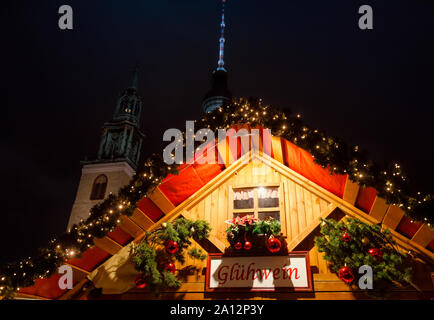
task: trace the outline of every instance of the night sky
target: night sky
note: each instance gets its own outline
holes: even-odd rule
[[[201,114],[200,102],[210,86],[210,74],[217,65],[220,0],[128,0],[120,1],[98,0],[27,1],[23,0],[1,5],[1,118],[0,151],[1,202],[0,263],[28,256],[54,236],[65,231],[80,177],[80,161],[96,154],[102,124],[111,118],[119,92],[130,84],[133,66],[138,62],[140,66],[139,92],[144,99],[143,130],[147,136],[142,156],[155,152],[162,152],[164,130],[172,127],[183,128],[185,121],[199,118]],[[433,192],[433,174],[430,151],[433,146],[434,92],[434,4],[432,0],[363,1],[249,0],[228,0],[226,15],[227,34],[225,60],[229,75],[229,86],[235,96],[256,96],[277,107],[289,108],[295,113],[301,113],[306,123],[368,150],[372,158],[381,163],[397,160],[421,191]],[[63,31],[58,28],[58,8],[65,3],[71,5],[74,11],[74,31]],[[374,30],[361,31],[358,27],[358,7],[364,4],[372,5],[374,13]]]

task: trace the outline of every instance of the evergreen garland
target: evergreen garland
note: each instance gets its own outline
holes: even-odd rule
[[[154,292],[158,293],[162,289],[167,288],[178,289],[181,285],[180,281],[173,273],[166,271],[166,264],[172,263],[176,260],[183,264],[185,263],[185,251],[191,244],[191,238],[197,241],[208,238],[210,230],[208,222],[202,220],[192,221],[184,218],[180,218],[173,222],[164,223],[162,227],[151,232],[147,232],[144,238],[138,246],[134,248],[133,260],[137,270],[141,272],[149,288]],[[201,249],[194,248],[188,251],[188,255],[195,259],[204,260],[207,256],[203,253]],[[178,251],[173,254],[167,252],[165,246],[168,241],[174,241],[178,246]]]
[[[340,139],[326,135],[323,131],[310,128],[302,122],[300,115],[291,115],[288,110],[281,111],[271,106],[262,105],[261,100],[241,98],[219,108],[195,121],[196,128],[208,128],[216,132],[218,128],[227,129],[238,124],[249,124],[253,127],[260,126],[271,130],[272,134],[288,140],[312,154],[316,163],[329,170],[333,174],[348,174],[350,179],[363,186],[376,188],[379,196],[385,198],[387,203],[399,206],[414,220],[431,224],[433,220],[433,206],[432,195],[425,195],[411,190],[406,178],[398,164],[393,164],[385,168],[378,166],[368,159],[367,154],[356,146],[350,147]],[[167,165],[160,155],[152,155],[147,161],[141,164],[129,185],[122,188],[117,195],[112,195],[91,209],[89,218],[72,227],[70,231],[50,241],[47,246],[39,249],[33,257],[5,265],[0,268],[0,296],[8,298],[13,297],[18,288],[34,285],[34,279],[50,277],[67,259],[78,257],[89,248],[93,247],[93,237],[102,238],[114,229],[121,221],[121,215],[131,216],[138,201],[158,186],[168,174],[177,174],[177,165]],[[197,146],[201,142],[195,142]]]
[[[270,217],[267,219],[263,220],[259,220],[254,226],[252,232],[253,234],[260,235],[264,234],[265,235],[271,235],[275,236],[280,234],[281,230],[281,225],[279,221]]]
[[[408,258],[399,252],[395,247],[395,242],[390,234],[390,230],[381,230],[381,225],[369,225],[362,222],[359,219],[347,218],[343,221],[336,221],[332,219],[322,219],[321,232],[322,236],[315,237],[315,243],[319,252],[325,252],[324,259],[330,262],[329,266],[332,271],[339,275],[339,271],[344,267],[351,268],[355,280],[347,282],[351,287],[356,290],[359,276],[358,271],[361,266],[366,265],[372,267],[373,273],[373,289],[366,289],[366,293],[371,296],[377,298],[385,298],[393,288],[406,286],[411,284],[411,276],[412,270],[408,262]]]

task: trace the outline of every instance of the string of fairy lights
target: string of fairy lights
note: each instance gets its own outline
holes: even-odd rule
[[[348,174],[349,178],[361,186],[375,188],[379,196],[385,199],[388,204],[393,204],[403,209],[412,220],[424,222],[429,226],[433,223],[433,206],[432,195],[426,195],[412,190],[399,164],[395,163],[383,168],[369,160],[368,155],[357,146],[350,146],[340,139],[326,135],[323,131],[310,128],[304,124],[299,114],[294,115],[267,105],[263,105],[262,100],[240,98],[226,104],[210,113],[204,114],[201,119],[194,122],[196,127],[210,129],[214,132],[240,124],[248,124],[252,127],[261,127],[270,129],[272,134],[287,140],[312,154],[315,162],[324,168],[328,168],[331,174]],[[47,246],[40,248],[33,257],[29,257],[21,261],[7,264],[0,268],[0,296],[11,297],[21,288],[33,285],[35,279],[49,277],[60,266],[70,259],[80,257],[83,252],[94,246],[93,239],[103,237],[113,230],[122,220],[121,215],[131,216],[136,207],[137,202],[160,184],[170,174],[178,174],[178,165],[169,165],[164,162],[161,156],[154,154],[141,164],[132,180],[128,185],[120,189],[117,195],[111,194],[103,201],[91,209],[87,219],[72,227],[70,231],[50,241]],[[198,145],[203,142],[194,142]]]

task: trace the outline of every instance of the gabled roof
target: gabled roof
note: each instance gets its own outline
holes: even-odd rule
[[[58,275],[54,275],[47,279],[38,279],[34,286],[21,289],[19,293],[21,297],[57,299],[68,299],[86,283],[86,276],[93,272],[131,241],[140,241],[146,230],[157,228],[162,222],[175,219],[186,205],[195,201],[226,177],[234,173],[243,162],[251,160],[252,155],[261,159],[281,172],[301,181],[331,200],[348,215],[357,217],[369,223],[380,223],[391,230],[398,244],[406,250],[411,250],[428,260],[433,261],[434,231],[424,224],[411,223],[400,209],[392,205],[387,205],[383,199],[377,196],[376,190],[372,188],[361,188],[350,180],[347,175],[332,175],[327,168],[323,168],[315,163],[312,156],[306,151],[279,137],[272,137],[271,150],[262,150],[253,146],[239,152],[239,159],[233,163],[230,159],[238,158],[230,148],[222,148],[222,143],[217,146],[215,156],[224,160],[225,164],[184,164],[179,167],[179,175],[168,175],[149,196],[141,199],[131,217],[122,216],[122,221],[115,230],[102,239],[95,239],[95,247],[86,251],[80,259],[72,259],[66,262],[74,268],[75,288],[68,291],[58,289]],[[214,238],[216,248],[221,247]]]

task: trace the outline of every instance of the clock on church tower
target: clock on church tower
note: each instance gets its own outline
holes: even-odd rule
[[[91,160],[82,161],[82,173],[75,200],[72,209],[68,224],[68,230],[75,224],[79,223],[81,219],[86,220],[92,207],[112,193],[116,194],[120,188],[128,184],[135,172],[140,158],[142,145],[144,136],[140,129],[140,123],[142,108],[142,101],[137,92],[138,74],[135,68],[132,84],[120,96],[117,102],[114,114],[112,119],[103,125],[101,138],[97,155]]]

